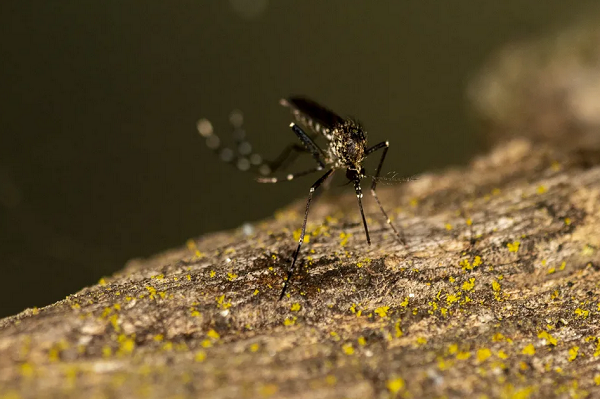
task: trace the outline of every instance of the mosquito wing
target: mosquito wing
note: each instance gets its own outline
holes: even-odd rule
[[[298,122],[307,127],[316,134],[321,134],[331,141],[331,131],[338,125],[343,123],[344,119],[330,110],[309,99],[302,97],[289,97],[291,98],[281,100],[280,104],[290,109]]]

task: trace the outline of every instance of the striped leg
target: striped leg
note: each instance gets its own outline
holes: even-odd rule
[[[223,146],[221,139],[214,132],[213,126],[209,120],[205,119],[200,119],[197,123],[197,129],[200,135],[205,138],[207,147],[216,152],[222,161],[232,164],[238,169],[242,171],[256,170],[260,174],[264,176],[268,175],[279,169],[285,168],[295,160],[300,153],[309,153],[314,157],[318,164],[324,167],[322,150],[314,143],[313,139],[300,128],[294,124],[290,125],[294,132],[302,142],[303,145],[297,144],[288,145],[275,160],[271,162],[267,161],[259,154],[252,152],[252,147],[246,138],[246,133],[243,127],[243,114],[239,111],[234,111],[230,114],[229,121],[233,129],[232,135],[236,145],[232,148]]]
[[[257,178],[257,182],[262,183],[276,183],[284,181],[290,181],[296,178],[310,174],[319,171],[323,170],[323,167],[319,165],[319,166],[300,172],[286,175],[286,178],[268,177],[261,177]]]
[[[310,206],[314,191],[329,177],[334,173],[334,169],[330,169],[320,178],[311,186],[308,197],[306,205],[305,214],[302,227],[300,236],[298,246],[296,250],[293,255],[293,260],[291,265],[288,271],[279,299],[281,300],[285,294],[286,291],[294,272],[296,262],[302,245],[304,240],[305,234],[308,215]]]
[[[246,139],[246,132],[242,127],[243,121],[243,117],[240,111],[233,111],[229,119],[233,129],[233,136],[236,146],[233,148],[223,146],[221,139],[214,132],[213,126],[209,120],[205,119],[200,119],[197,123],[197,129],[200,135],[205,138],[207,147],[215,152],[223,162],[232,164],[238,169],[242,171],[256,170],[261,174],[266,175],[270,173],[271,169],[260,154],[252,152],[252,146]]]
[[[383,152],[375,174],[371,188],[371,193],[375,199],[380,209],[386,220],[386,222],[391,228],[394,232],[398,241],[403,245],[407,245],[403,236],[402,236],[391,222],[378,197],[376,192],[377,178],[378,178],[389,147],[389,142],[385,141],[375,145],[365,151],[367,155],[378,150],[383,148]]]

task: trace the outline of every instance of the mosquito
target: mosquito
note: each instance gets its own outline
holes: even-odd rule
[[[223,161],[236,164],[237,168],[244,171],[254,169],[263,176],[256,179],[261,183],[274,183],[293,180],[298,177],[327,170],[309,189],[300,237],[285,279],[279,299],[283,298],[290,283],[305,236],[309,211],[314,192],[333,175],[336,170],[345,170],[346,178],[353,184],[368,245],[372,244],[367,223],[363,209],[361,179],[372,178],[371,193],[377,203],[382,214],[400,243],[405,246],[405,240],[390,220],[375,191],[379,180],[392,180],[396,182],[412,181],[414,178],[381,178],[380,173],[389,148],[389,141],[384,141],[369,147],[367,143],[367,133],[359,122],[350,118],[344,118],[325,107],[305,97],[295,96],[279,101],[282,106],[289,108],[295,120],[289,126],[302,144],[289,144],[273,162],[265,161],[260,155],[252,152],[252,147],[245,139],[242,114],[237,110],[229,116],[237,146],[235,150],[221,145],[221,140],[214,133],[211,123],[205,119],[199,120],[197,126],[200,135],[206,139],[207,146],[218,154]],[[283,179],[271,175],[289,164],[301,153],[310,153],[316,164],[313,168],[286,175]],[[363,163],[367,156],[383,149],[374,176],[367,175]],[[314,141],[319,138],[325,138],[326,145],[323,149]],[[311,133],[306,133],[305,128]]]

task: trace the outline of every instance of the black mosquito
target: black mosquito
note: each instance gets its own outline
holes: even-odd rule
[[[222,146],[219,137],[214,134],[211,123],[204,118],[199,121],[197,127],[199,132],[206,140],[207,146],[216,152],[224,162],[234,163],[241,170],[254,170],[264,176],[256,180],[262,183],[276,183],[282,181],[290,181],[298,177],[320,171],[328,170],[310,187],[300,237],[279,298],[282,299],[292,278],[299,253],[304,240],[310,204],[315,190],[334,174],[336,170],[345,169],[347,178],[354,186],[367,242],[370,246],[371,241],[362,203],[363,194],[360,183],[363,178],[372,178],[371,193],[378,205],[386,221],[401,244],[405,245],[404,239],[391,222],[376,193],[376,188],[378,180],[409,181],[413,179],[380,178],[379,175],[389,147],[389,141],[384,141],[370,147],[367,146],[367,135],[360,123],[353,119],[340,117],[335,113],[311,100],[301,97],[293,97],[279,101],[281,105],[290,109],[297,122],[310,131],[309,135],[297,124],[293,122],[289,125],[302,144],[292,144],[285,148],[280,155],[272,162],[265,161],[260,155],[252,152],[252,147],[245,139],[242,114],[238,111],[231,114],[230,119],[237,147],[235,150]],[[269,176],[288,165],[301,153],[309,153],[315,160],[316,166],[298,173],[288,174],[283,178]],[[379,150],[383,150],[374,176],[368,176],[362,164],[366,157]],[[326,139],[326,146],[324,150],[314,142],[319,137]]]

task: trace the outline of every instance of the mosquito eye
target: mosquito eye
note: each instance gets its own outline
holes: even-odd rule
[[[350,180],[354,181],[355,179],[356,181],[359,176],[357,170],[353,169],[347,169],[346,173],[346,177]]]

